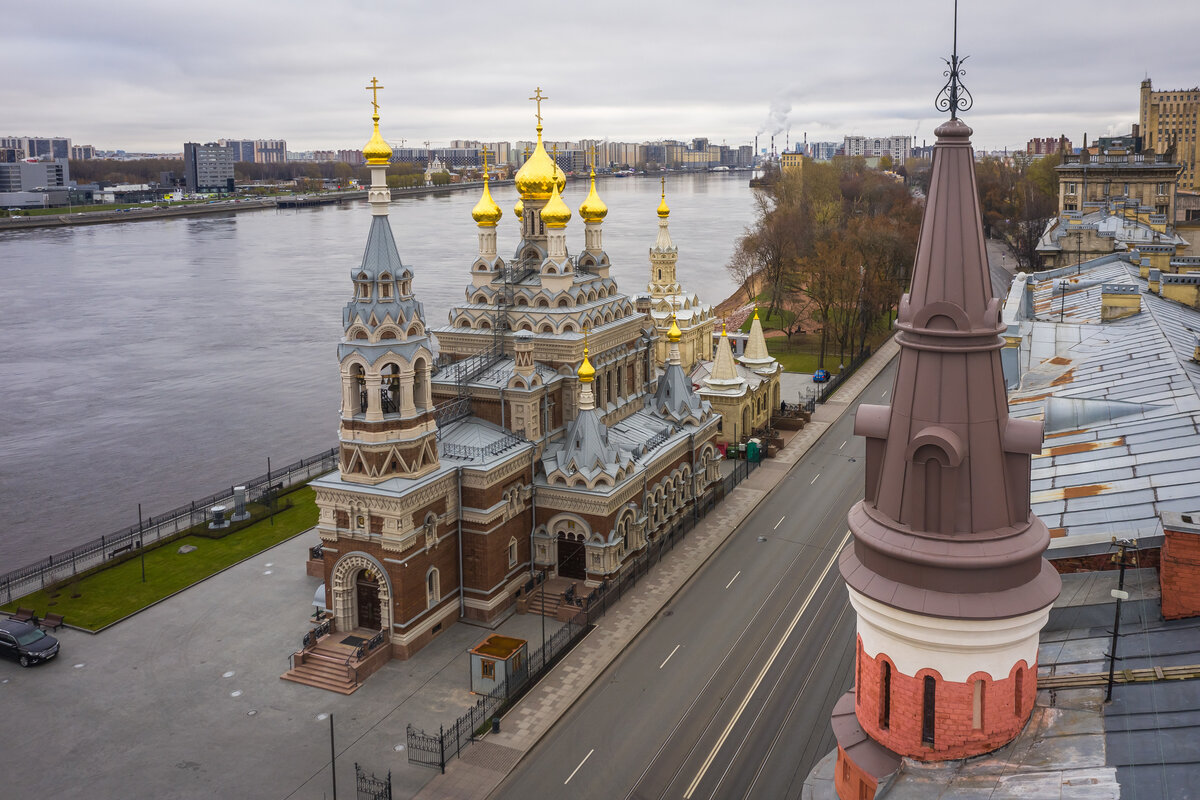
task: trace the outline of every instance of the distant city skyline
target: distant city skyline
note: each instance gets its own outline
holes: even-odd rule
[[[565,9],[546,16],[527,3],[503,8],[469,1],[447,17],[445,10],[271,2],[165,6],[143,0],[121,0],[98,14],[94,6],[69,0],[52,25],[6,26],[0,33],[0,70],[22,77],[0,87],[4,135],[61,136],[105,150],[178,153],[186,141],[207,142],[232,136],[284,139],[296,151],[361,147],[369,134],[370,98],[364,86],[378,75],[383,133],[389,141],[412,144],[469,138],[515,141],[533,138],[534,108],[528,98],[539,85],[550,99],[543,107],[546,137],[557,140],[598,139],[634,142],[702,136],[731,146],[782,139],[839,142],[844,135],[907,136],[930,142],[941,115],[933,106],[952,39],[952,0],[913,0],[899,13],[893,4],[856,5],[853,17],[836,3],[801,9],[764,2],[729,6],[698,0],[682,12],[616,0],[594,15]],[[1015,0],[1000,9],[960,8],[959,46],[976,106],[963,116],[975,129],[978,149],[1020,148],[1029,138],[1065,135],[1073,141],[1124,132],[1137,121],[1138,83],[1149,74],[1157,88],[1186,88],[1200,83],[1200,59],[1188,39],[1200,20],[1200,8],[1189,4],[1161,9],[1170,25],[1130,19],[1148,32],[1142,40],[1125,25],[1093,25],[1086,37],[1066,37],[1043,3]],[[1099,0],[1060,21],[1129,19],[1127,3]]]

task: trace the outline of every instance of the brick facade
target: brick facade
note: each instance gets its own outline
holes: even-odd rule
[[[865,653],[859,638],[857,649],[857,671],[856,714],[865,732],[873,739],[899,754],[925,761],[937,761],[971,757],[995,750],[1015,738],[1031,715],[1037,690],[1036,667],[1020,662],[1002,680],[994,680],[985,673],[972,674],[966,683],[946,682],[935,670],[923,669],[914,676],[903,675],[884,653],[873,659]],[[924,688],[926,675],[933,676],[935,689],[933,744],[923,741]],[[890,698],[886,703],[883,695],[885,663],[890,666]],[[976,707],[976,682],[982,683],[979,693],[981,708]]]
[[[1194,532],[1176,531],[1164,525],[1164,539],[1161,552],[1160,577],[1162,612],[1163,619],[1176,619],[1200,616],[1200,535]]]
[[[834,779],[834,786],[837,796],[841,800],[868,800],[874,798],[878,784],[877,780],[865,771],[849,757],[839,744],[837,751]]]

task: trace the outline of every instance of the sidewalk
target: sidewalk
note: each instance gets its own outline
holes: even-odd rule
[[[831,401],[819,406],[812,420],[773,459],[765,461],[688,534],[685,545],[677,548],[604,615],[594,630],[501,720],[501,731],[471,745],[416,796],[422,800],[454,800],[487,796],[681,589],[694,573],[713,555],[764,498],[900,350],[893,338],[884,343],[859,371],[840,388]]]

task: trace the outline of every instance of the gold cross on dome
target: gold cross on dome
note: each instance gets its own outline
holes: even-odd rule
[[[370,86],[365,87],[367,90],[372,91],[372,102],[374,113],[378,113],[379,105],[377,101],[377,91],[384,88],[383,86],[379,85],[376,77],[372,77]]]
[[[540,87],[535,88],[535,95],[529,98],[530,100],[534,100],[537,105],[536,117],[539,127],[542,123],[542,116],[540,110],[540,105],[543,100],[550,99],[546,96],[542,95]]]
[[[662,199],[666,200],[665,199],[665,176],[664,176],[659,180],[661,180],[662,192]]]

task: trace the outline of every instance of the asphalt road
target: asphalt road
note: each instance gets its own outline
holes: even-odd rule
[[[797,798],[810,768],[834,746],[828,719],[834,703],[852,683],[854,616],[836,568],[835,556],[847,539],[846,512],[863,494],[863,443],[852,435],[853,406],[811,449],[714,556],[493,793],[493,798]],[[893,363],[861,395],[860,402],[887,403],[894,376]]]

